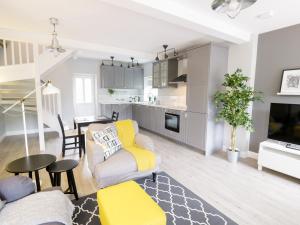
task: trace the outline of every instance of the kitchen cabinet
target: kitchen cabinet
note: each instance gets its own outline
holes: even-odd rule
[[[165,88],[171,86],[178,86],[175,84],[169,84],[169,82],[176,78],[178,74],[178,62],[176,58],[172,59],[164,60],[157,62],[153,63],[153,82],[152,84],[153,88]]]
[[[114,71],[112,66],[111,66],[103,65],[105,66],[101,66],[101,71],[100,69],[101,77],[101,87],[104,88],[110,88],[114,86]]]
[[[134,89],[144,89],[144,76],[143,69],[141,68],[135,68],[134,71],[133,83]]]
[[[119,89],[124,88],[124,74],[125,72],[123,67],[115,66],[113,67],[114,75],[114,88],[118,88]]]
[[[220,89],[224,80],[224,76],[227,72],[228,58],[228,48],[226,47],[211,43],[212,44],[205,45],[188,52],[187,69],[187,109],[186,143],[196,148],[204,150],[206,155],[210,155],[214,152],[222,149],[223,145],[222,141],[219,137],[223,132],[223,123],[217,123],[215,119],[216,109],[213,101],[213,97],[216,91]]]
[[[205,150],[206,129],[207,118],[207,114],[195,113],[191,112],[187,112],[186,125],[186,143],[189,145],[202,150]]]
[[[101,81],[100,86],[102,88],[106,88],[127,89],[143,89],[144,87],[144,79],[143,68],[137,67],[133,68],[129,68],[117,66],[105,65],[101,65],[100,74]]]
[[[124,88],[127,89],[133,89],[134,87],[134,82],[133,84],[134,76],[134,69],[132,68],[128,68],[125,70],[124,81]]]

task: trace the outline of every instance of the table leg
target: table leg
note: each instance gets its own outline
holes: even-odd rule
[[[52,187],[56,186],[54,184],[54,179],[52,173],[49,172],[49,175]]]
[[[17,175],[18,177],[19,173],[14,173],[16,177]]]
[[[29,178],[33,179],[32,178],[32,171],[30,171],[29,173],[28,171]]]
[[[74,171],[71,170],[67,171],[67,176],[70,176],[70,179],[73,192],[74,195],[76,200],[78,200],[78,195],[75,181],[74,177],[73,172]]]
[[[39,172],[37,169],[35,172],[35,178],[36,182],[37,192],[41,191],[40,183],[39,176]]]

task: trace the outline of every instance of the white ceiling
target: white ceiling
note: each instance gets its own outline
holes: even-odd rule
[[[229,18],[223,14],[219,14],[211,10],[210,11],[210,7],[212,0],[171,0],[185,7],[198,12],[199,13],[206,13],[212,17],[217,17],[244,29],[252,33],[261,33],[266,32],[288,26],[294,25],[300,23],[300,0],[258,0],[255,4],[248,8],[242,11],[238,17],[233,20]],[[270,11],[270,10],[274,11],[274,17],[267,19],[258,19],[257,15]]]
[[[20,32],[42,36],[48,41],[51,28],[48,21],[48,17],[57,17],[60,21],[58,28],[59,39],[63,45],[78,46],[81,54],[93,58],[104,57],[113,54],[120,54],[124,58],[132,56],[150,59],[157,51],[161,50],[161,45],[167,43],[170,47],[183,48],[196,45],[200,45],[212,41],[223,41],[238,43],[249,40],[251,33],[259,33],[286,26],[300,23],[300,1],[296,0],[260,0],[251,7],[245,10],[234,20],[230,19],[225,15],[218,14],[210,9],[211,0],[113,0],[28,0],[24,1],[16,0],[0,0],[0,28],[6,28]],[[275,13],[273,18],[262,20],[257,19],[256,15],[272,9]]]

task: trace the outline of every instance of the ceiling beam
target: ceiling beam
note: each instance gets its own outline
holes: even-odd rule
[[[204,12],[198,12],[192,9],[186,7],[171,0],[126,0],[100,0],[112,5],[125,8],[136,12],[142,14],[158,19],[177,25],[184,27],[208,36],[217,38],[232,43],[236,44],[240,44],[245,42],[249,42],[251,38],[251,33],[238,27],[234,25],[229,23],[228,21],[222,20],[216,17],[214,18],[203,11]]]
[[[79,57],[95,58],[99,58],[99,55],[105,57],[109,60],[109,56],[114,55],[119,60],[125,61],[130,61],[130,56],[134,57],[140,61],[138,62],[146,62],[155,58],[155,54],[147,52],[131,50],[112,46],[80,41],[79,40],[71,39],[59,38],[60,44],[65,48],[76,50]],[[0,28],[0,39],[28,42],[36,42],[40,44],[47,45],[50,43],[51,38],[48,34],[44,34],[31,32],[26,32],[10,29]]]

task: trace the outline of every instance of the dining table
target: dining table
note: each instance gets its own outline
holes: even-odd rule
[[[84,133],[85,133],[82,128],[86,127],[93,123],[102,123],[100,124],[112,123],[113,121],[112,119],[105,116],[76,116],[78,117],[74,117],[74,129],[76,129],[78,130],[78,134],[80,138],[80,143],[83,149],[83,150],[85,154],[85,138]]]

